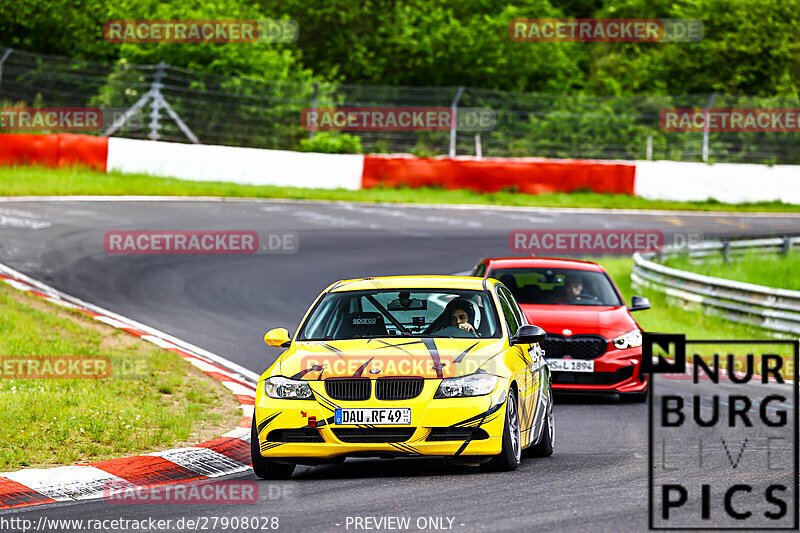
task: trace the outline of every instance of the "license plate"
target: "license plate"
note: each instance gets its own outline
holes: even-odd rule
[[[340,425],[367,424],[400,425],[411,425],[411,408],[340,408],[335,410],[335,424]]]
[[[589,373],[594,372],[594,360],[557,359],[548,359],[547,362],[552,371],[579,372]]]

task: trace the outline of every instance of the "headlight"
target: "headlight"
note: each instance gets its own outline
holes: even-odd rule
[[[488,374],[472,374],[458,378],[451,378],[443,379],[434,397],[439,398],[467,397],[487,395],[494,391],[498,382],[498,377]]]
[[[279,399],[313,399],[313,394],[309,385],[306,381],[293,380],[282,377],[271,377],[264,381],[264,388],[265,392],[269,397]]]
[[[639,329],[635,329],[616,338],[612,342],[617,349],[623,349],[637,347],[641,346],[643,342],[642,339],[642,334]]]

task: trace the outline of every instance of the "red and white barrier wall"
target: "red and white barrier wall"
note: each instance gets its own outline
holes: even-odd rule
[[[511,190],[531,194],[582,191],[636,195],[652,199],[687,201],[702,201],[712,198],[723,202],[734,203],[779,200],[800,205],[800,166],[785,165],[709,164],[666,161],[629,161],[565,160],[530,158],[421,158],[399,155],[324,154],[208,145],[200,145],[66,134],[48,135],[26,135],[0,134],[0,165],[38,164],[55,167],[79,164],[99,170],[124,172],[202,181],[221,181],[245,184],[357,190],[382,186],[435,187],[493,192]]]

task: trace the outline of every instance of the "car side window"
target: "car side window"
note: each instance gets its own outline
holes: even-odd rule
[[[510,291],[505,288],[498,289],[503,292],[507,299],[512,310],[517,317],[518,321],[520,325],[526,325],[528,324],[527,320],[518,303]]]
[[[497,292],[499,298],[503,314],[504,317],[509,330],[509,335],[512,336],[516,333],[520,326],[520,323],[506,294],[508,292],[499,286]]]
[[[487,267],[486,263],[479,263],[481,264],[477,265],[473,271],[472,276],[477,277],[484,277]]]

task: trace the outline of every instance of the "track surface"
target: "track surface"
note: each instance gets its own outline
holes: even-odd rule
[[[0,201],[0,261],[68,293],[157,328],[217,353],[260,374],[280,353],[262,344],[264,330],[282,325],[293,331],[313,297],[335,279],[396,274],[447,274],[469,270],[482,256],[509,255],[508,232],[513,229],[550,228],[662,229],[669,238],[675,233],[700,232],[706,235],[800,232],[800,216],[768,215],[595,212],[571,210],[457,208],[274,201],[168,201],[164,202],[102,201]],[[484,474],[476,467],[451,465],[432,460],[354,461],[338,466],[300,468],[291,482],[262,482],[261,501],[250,506],[110,505],[100,501],[64,504],[3,513],[7,517],[171,519],[223,516],[279,516],[281,531],[344,531],[347,516],[412,516],[412,527],[417,517],[451,517],[454,531],[549,530],[574,531],[642,531],[647,529],[647,407],[598,398],[558,401],[556,453],[549,459],[528,460],[514,473]],[[299,233],[300,249],[296,254],[220,255],[107,255],[102,245],[106,230],[227,229]],[[269,500],[269,486],[280,487],[287,496]],[[681,383],[665,383],[664,390],[680,390]]]

